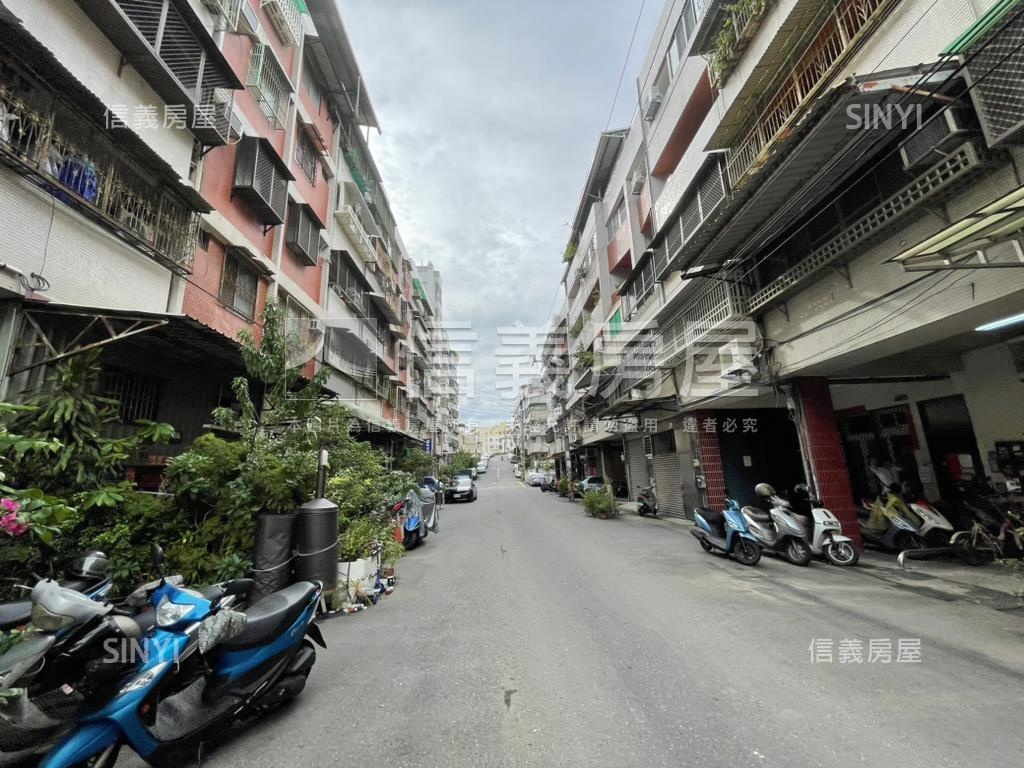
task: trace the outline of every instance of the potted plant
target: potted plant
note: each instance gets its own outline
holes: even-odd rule
[[[561,497],[567,497],[569,490],[569,486],[567,478],[563,477],[558,481],[557,488],[558,495]]]
[[[583,499],[585,512],[592,517],[596,517],[600,519],[607,519],[618,516],[618,512],[613,499],[609,493],[603,490],[592,490],[585,493]]]

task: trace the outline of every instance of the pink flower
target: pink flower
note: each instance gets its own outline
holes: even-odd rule
[[[16,513],[12,511],[0,517],[0,529],[13,537],[20,536],[29,529],[29,525],[18,520]]]
[[[20,509],[20,505],[17,500],[9,498],[3,498],[0,502],[0,508],[8,512],[16,512]]]

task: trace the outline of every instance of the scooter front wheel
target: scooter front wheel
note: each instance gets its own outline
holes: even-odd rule
[[[859,554],[852,544],[853,543],[843,541],[826,544],[824,548],[824,554],[827,560],[831,563],[838,566],[855,566],[859,559]]]
[[[785,555],[788,560],[795,565],[804,566],[808,565],[811,561],[813,555],[810,548],[805,541],[801,539],[791,538],[788,543],[785,549]]]
[[[750,566],[756,565],[761,558],[762,552],[761,547],[743,538],[738,538],[732,549],[732,553],[736,560],[745,565]]]

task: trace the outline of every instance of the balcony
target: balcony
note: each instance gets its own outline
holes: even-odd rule
[[[261,6],[268,15],[282,42],[287,47],[297,47],[301,41],[303,24],[302,19],[302,13],[294,0],[261,0]]]
[[[657,361],[658,367],[672,367],[682,360],[690,350],[729,323],[747,318],[747,292],[743,284],[727,282],[723,279],[699,287],[695,296],[671,319],[660,328]],[[725,343],[715,335],[710,343],[719,345]]]
[[[863,38],[898,0],[840,0],[837,6],[829,12],[810,44],[801,54],[754,123],[747,132],[731,149],[727,163],[728,177],[733,190],[740,189],[763,164],[777,138],[784,134],[803,113],[813,98],[817,96],[831,79],[840,64],[860,43]]]
[[[7,89],[7,83],[0,81],[0,161],[63,203],[102,226],[177,274],[191,274],[198,233],[199,210],[210,210],[196,196],[186,197],[186,189],[179,193],[169,170],[165,173],[150,164],[136,161],[128,148],[138,149],[140,159],[150,150],[132,133],[116,138],[107,130],[90,122],[88,114],[57,96],[55,92],[5,57],[0,59],[0,67],[20,73],[17,95]],[[7,235],[17,241],[15,231]]]
[[[720,12],[723,16],[719,33],[714,39],[708,51],[709,66],[715,87],[721,88],[749,45],[767,12],[772,4],[773,0],[763,0],[759,3],[748,3],[744,9],[742,2],[722,7]]]
[[[376,249],[367,230],[368,223],[372,227],[372,220],[369,215],[357,185],[351,182],[342,182],[339,188],[338,206],[335,215],[349,239],[353,248],[366,263],[374,263],[376,259]]]
[[[256,44],[253,48],[246,83],[247,87],[272,126],[277,129],[283,129],[286,123],[291,94],[293,90],[287,75],[277,59],[270,44]]]
[[[168,106],[184,106],[189,130],[205,145],[227,144],[234,91],[243,87],[211,36],[186,0],[76,0],[86,14]]]

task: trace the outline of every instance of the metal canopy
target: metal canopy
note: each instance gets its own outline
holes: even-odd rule
[[[373,291],[368,291],[366,295],[372,300],[390,326],[398,326],[400,330],[401,319],[388,302],[386,296],[381,293]]]
[[[926,68],[922,66],[862,76],[841,85],[819,98],[797,126],[788,134],[779,139],[768,158],[756,173],[761,177],[760,183],[748,183],[740,194],[733,198],[734,213],[692,262],[684,258],[692,251],[686,242],[677,257],[675,268],[711,262],[737,255],[746,242],[766,243],[784,233],[806,210],[808,202],[825,197],[853,172],[884,150],[887,140],[898,134],[883,127],[875,130],[850,130],[850,107],[862,109],[893,103],[928,105],[934,98],[928,89],[931,84],[946,79],[949,71],[942,69],[922,84],[921,77]]]
[[[1012,192],[962,218],[931,237],[893,257],[888,261],[900,263],[906,271],[928,271],[1024,267],[1024,186]],[[1008,246],[996,253],[991,252],[1001,245]]]
[[[93,349],[104,348],[145,333],[146,353],[172,356],[182,364],[208,367],[217,360],[228,363],[227,368],[242,369],[238,343],[186,316],[38,302],[25,302],[23,312],[25,326],[13,355],[9,375],[50,364]]]

